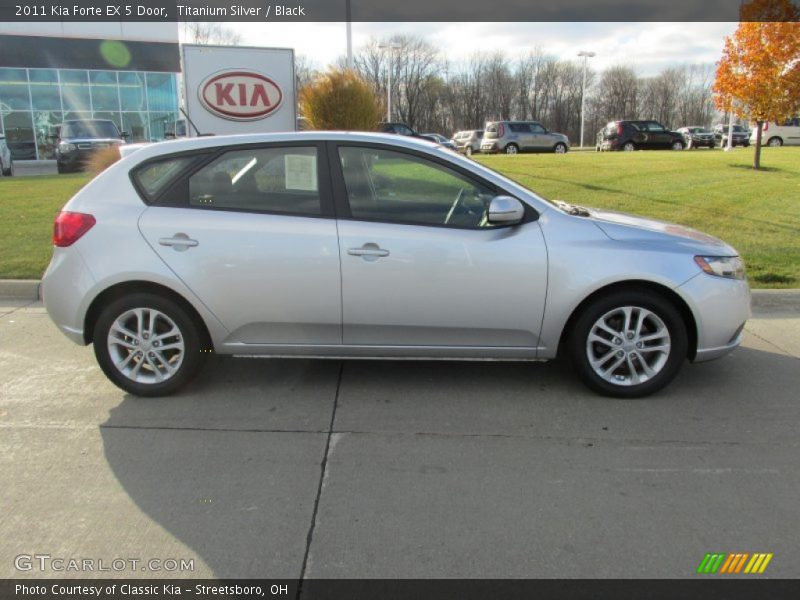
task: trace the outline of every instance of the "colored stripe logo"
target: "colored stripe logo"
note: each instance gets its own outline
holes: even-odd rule
[[[707,553],[699,565],[696,572],[699,574],[763,574],[767,566],[773,557],[773,553]]]

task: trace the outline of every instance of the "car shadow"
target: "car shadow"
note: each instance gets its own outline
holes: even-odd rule
[[[728,443],[756,438],[774,443],[794,438],[798,412],[795,400],[797,359],[754,348],[741,348],[730,358],[688,366],[666,390],[641,401],[602,398],[587,391],[563,364],[431,362],[215,359],[206,373],[183,394],[170,398],[144,399],[126,395],[100,427],[106,460],[117,480],[137,507],[194,553],[207,568],[183,576],[232,578],[299,577],[318,488],[327,435],[336,403],[335,430],[344,435],[442,434],[456,440],[460,434],[487,444],[498,437],[510,436],[548,444],[629,444],[632,439],[674,444],[675,439],[699,444]],[[335,467],[326,477],[337,478]],[[567,467],[553,463],[554,471]]]

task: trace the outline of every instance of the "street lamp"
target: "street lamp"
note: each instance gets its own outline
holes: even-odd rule
[[[595,52],[585,51],[580,51],[578,54],[579,57],[583,57],[583,77],[581,101],[581,115],[580,138],[580,148],[584,148],[584,127],[585,105],[585,98],[586,76],[588,58],[596,56]]]
[[[401,46],[396,43],[391,43],[387,44],[378,44],[379,49],[389,49],[389,56],[387,72],[387,122],[391,122],[391,82],[392,60],[392,51],[400,48]]]

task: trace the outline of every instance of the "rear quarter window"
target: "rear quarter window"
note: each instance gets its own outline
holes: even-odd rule
[[[174,180],[176,175],[197,159],[197,155],[190,156],[176,156],[161,160],[149,161],[133,171],[133,178],[141,192],[147,201],[152,201],[164,191]]]

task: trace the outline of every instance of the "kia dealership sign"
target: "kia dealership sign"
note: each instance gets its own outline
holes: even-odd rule
[[[256,133],[261,132],[294,131],[296,123],[294,56],[293,51],[288,49],[183,45],[184,97],[189,117],[202,134]],[[190,124],[191,135],[197,135]]]
[[[231,70],[213,74],[202,82],[199,88],[200,100],[204,107],[211,112],[217,114],[223,118],[235,120],[256,120],[265,118],[280,107],[283,97],[282,89],[274,81],[262,74],[253,71],[239,70]]]

